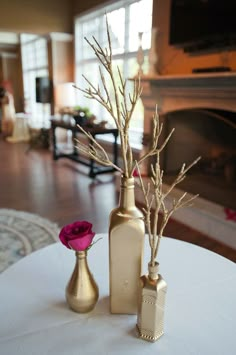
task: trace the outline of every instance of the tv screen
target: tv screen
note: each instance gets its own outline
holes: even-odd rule
[[[51,103],[52,97],[51,82],[49,78],[47,77],[36,77],[35,82],[36,80],[36,102],[39,103]]]
[[[187,51],[198,49],[205,49],[235,46],[236,40],[236,22],[235,18],[236,14],[236,0],[172,0],[171,7],[169,44],[182,47]]]

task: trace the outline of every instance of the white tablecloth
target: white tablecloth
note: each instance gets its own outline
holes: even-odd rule
[[[58,243],[40,250],[26,257],[8,269],[0,275],[0,354],[5,355],[84,354],[159,354],[164,355],[168,354],[231,355],[235,354],[236,348],[236,269],[235,264],[218,255],[193,245],[183,242],[167,238],[163,239],[160,249],[160,272],[167,282],[168,286],[165,319],[165,334],[155,343],[151,343],[138,339],[136,333],[136,316],[124,315],[110,315],[109,310],[108,287],[108,246],[107,235],[103,235],[103,239],[91,248],[89,252],[89,266],[99,286],[100,294],[99,300],[94,310],[86,314],[78,314],[68,309],[65,301],[64,292],[66,284],[73,270],[75,260],[74,253]],[[145,267],[148,261],[147,256],[149,249],[145,250]]]
[[[15,117],[13,132],[12,136],[7,138],[7,141],[12,143],[25,142],[29,141],[30,140],[29,121],[29,117],[27,114],[21,113],[17,113]]]

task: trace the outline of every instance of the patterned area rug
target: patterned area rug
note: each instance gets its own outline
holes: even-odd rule
[[[20,259],[34,251],[46,246],[57,241],[58,241],[59,226],[37,215],[26,212],[8,209],[0,209],[0,272],[1,272]]]

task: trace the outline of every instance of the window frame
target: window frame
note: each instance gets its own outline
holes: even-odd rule
[[[43,75],[38,73],[44,72],[43,76],[49,76],[48,46],[48,40],[47,36],[33,34],[23,33],[20,36],[21,57],[22,65],[23,87],[24,103],[25,101],[24,108],[27,114],[29,114],[29,122],[30,126],[35,127],[43,127],[48,125],[47,119],[51,113],[51,103],[40,103],[36,102],[36,86],[37,85],[33,85],[33,79],[30,78],[30,75],[34,77],[34,82],[36,77]],[[44,64],[38,64],[38,53],[37,42],[43,40],[44,40],[45,49],[44,54]],[[31,46],[31,56],[33,52],[34,62],[32,65],[32,57],[31,60],[31,65],[26,64],[25,58],[28,56],[28,62],[29,60],[29,50],[24,48]],[[30,111],[28,111],[26,104],[27,100],[29,100]],[[27,91],[26,87],[32,87],[34,86],[34,90]]]

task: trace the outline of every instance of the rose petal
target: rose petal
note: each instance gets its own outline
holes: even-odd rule
[[[92,233],[92,224],[86,221],[77,221],[79,222],[75,222],[69,226],[71,226],[71,235],[74,238],[75,235],[80,235],[81,237],[86,235]]]
[[[76,239],[70,239],[68,243],[71,248],[72,249],[78,251],[83,251],[89,247],[92,242],[93,239],[95,235],[95,233],[90,233],[83,237],[79,237]]]
[[[62,228],[59,234],[59,239],[61,240],[62,244],[64,244],[67,248],[71,249],[68,243],[68,239],[67,234],[65,230],[66,230],[66,226]]]
[[[84,221],[78,221],[66,226],[66,227],[64,231],[68,239],[72,239],[80,237],[83,237],[88,234],[92,233],[92,224],[88,222]]]
[[[72,234],[72,230],[73,228],[72,224],[71,224],[64,226],[63,231],[63,232],[66,236],[70,236]]]

